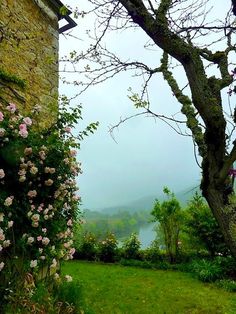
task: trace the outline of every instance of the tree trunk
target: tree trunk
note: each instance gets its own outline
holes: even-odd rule
[[[236,257],[236,208],[235,195],[229,196],[229,202],[225,204],[225,198],[224,193],[220,191],[209,186],[203,193],[212,211],[214,216],[217,220],[224,237],[226,244],[230,250],[233,256]]]

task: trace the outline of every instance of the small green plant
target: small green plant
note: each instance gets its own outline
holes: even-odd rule
[[[220,265],[217,261],[212,261],[204,259],[200,260],[196,260],[192,262],[190,266],[190,270],[196,275],[198,279],[204,282],[213,282],[217,280],[217,279],[221,279],[223,275],[222,273],[222,269]]]
[[[106,237],[106,238],[99,242],[99,250],[98,248],[99,259],[104,262],[114,262],[117,254],[117,241],[114,234],[112,233],[108,233]]]
[[[223,280],[218,280],[216,283],[217,286],[224,289],[225,290],[231,292],[236,292],[236,282],[235,280],[227,279],[221,279]]]
[[[63,281],[58,284],[54,289],[55,301],[56,306],[58,309],[58,313],[64,314],[65,313],[80,313],[79,309],[81,308],[82,302],[82,294],[81,287],[78,281],[72,281],[68,280],[70,281]],[[66,277],[70,278],[69,276]]]
[[[122,247],[122,254],[124,258],[129,259],[138,259],[140,254],[139,253],[141,252],[139,252],[141,244],[136,233],[132,233],[130,237],[124,243]]]

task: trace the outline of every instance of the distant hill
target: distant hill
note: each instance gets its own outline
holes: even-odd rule
[[[91,208],[91,210],[99,211],[103,213],[112,215],[120,211],[126,211],[132,213],[137,212],[143,210],[151,210],[153,206],[155,199],[162,201],[164,198],[163,192],[161,195],[151,195],[129,202],[125,204],[120,204],[120,205],[103,208]],[[186,206],[187,202],[193,195],[196,191],[200,192],[199,186],[191,186],[189,187],[176,193],[175,194],[177,199],[178,199],[182,206]]]

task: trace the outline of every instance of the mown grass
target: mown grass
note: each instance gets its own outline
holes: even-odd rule
[[[85,313],[96,314],[102,313],[105,314],[150,314],[170,314],[199,313],[216,314],[220,313],[225,314],[236,314],[236,294],[227,292],[218,288],[212,284],[205,284],[193,278],[189,274],[173,271],[167,271],[144,269],[133,267],[125,267],[119,265],[72,261],[64,264],[62,268],[62,272],[73,276],[74,280],[78,280],[82,288],[82,294]]]

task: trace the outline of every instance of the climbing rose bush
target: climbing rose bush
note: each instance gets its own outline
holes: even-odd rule
[[[71,259],[75,250],[73,246],[73,225],[79,214],[78,206],[80,200],[75,178],[81,171],[80,165],[76,160],[76,151],[79,147],[79,141],[90,132],[97,128],[97,123],[91,124],[75,138],[71,133],[71,129],[81,116],[81,106],[68,112],[66,108],[67,102],[64,97],[59,114],[58,121],[49,130],[37,131],[37,115],[38,107],[33,110],[31,117],[21,115],[15,104],[10,104],[6,106],[0,105],[0,284],[1,294],[7,298],[13,291],[17,280],[25,287],[29,284],[25,278],[25,274],[34,281],[38,278],[52,273],[58,281],[59,276],[57,272],[59,261]]]

